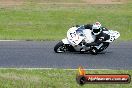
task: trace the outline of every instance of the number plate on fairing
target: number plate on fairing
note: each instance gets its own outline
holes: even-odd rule
[[[73,27],[69,29],[67,33],[68,42],[69,40],[71,44],[74,45],[78,45],[84,38],[84,36],[80,36],[77,32],[76,33],[77,27]]]

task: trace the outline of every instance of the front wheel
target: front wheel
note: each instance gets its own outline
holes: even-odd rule
[[[56,45],[54,48],[54,51],[57,53],[62,53],[66,51],[66,47],[64,43],[62,41],[57,44]]]

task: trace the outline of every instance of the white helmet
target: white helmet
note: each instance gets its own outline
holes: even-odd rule
[[[92,29],[92,33],[95,35],[99,35],[100,34],[102,30],[100,22],[95,22],[97,23],[93,24]]]

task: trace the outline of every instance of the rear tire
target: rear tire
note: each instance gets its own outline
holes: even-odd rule
[[[106,49],[109,45],[109,43],[108,42],[104,42],[102,46],[99,48],[98,52],[100,52]]]
[[[54,48],[54,51],[57,53],[62,53],[66,51],[66,47],[64,43],[62,41],[57,44],[56,45]]]
[[[98,53],[98,49],[96,47],[92,47],[90,51],[91,54],[93,55],[97,55]]]

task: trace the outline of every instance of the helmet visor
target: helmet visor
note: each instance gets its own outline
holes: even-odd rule
[[[93,29],[93,32],[96,33],[100,32],[100,29]]]

